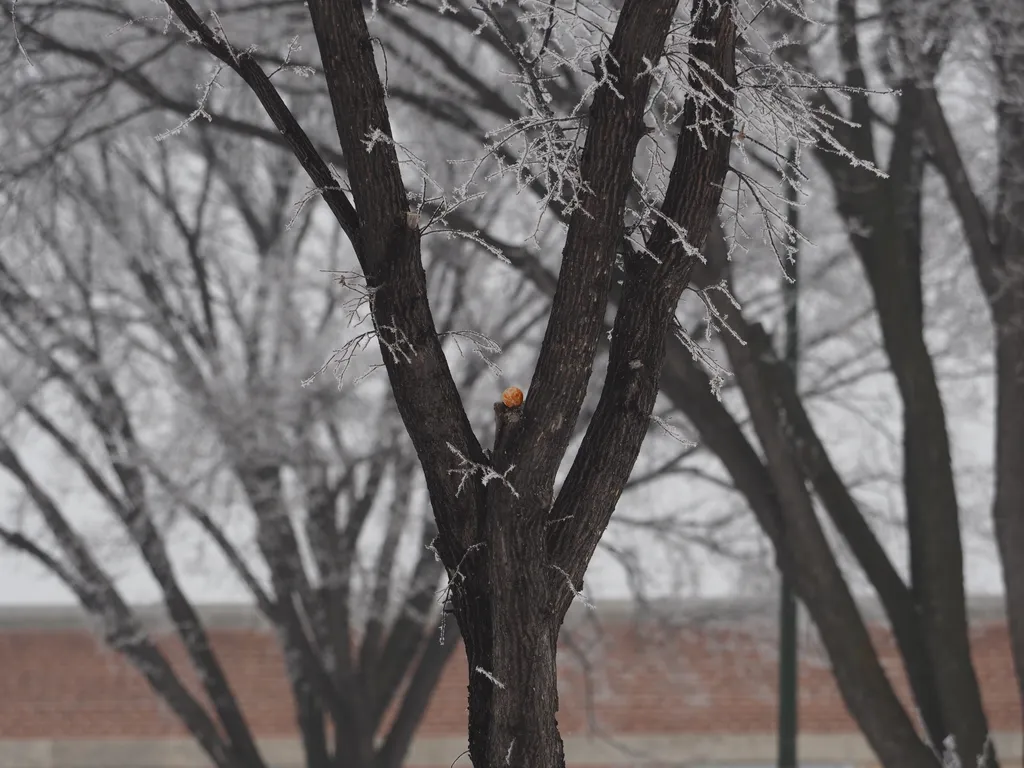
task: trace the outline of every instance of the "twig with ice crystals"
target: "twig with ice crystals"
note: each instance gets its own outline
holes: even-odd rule
[[[455,495],[458,496],[469,479],[479,473],[481,484],[485,486],[493,480],[498,480],[509,489],[515,498],[519,498],[519,494],[506,477],[515,467],[513,463],[504,472],[500,473],[490,466],[473,461],[467,457],[449,442],[445,444],[460,462],[459,466],[448,470],[448,473],[457,475],[461,478]]]
[[[306,205],[311,200],[317,197],[322,197],[329,192],[338,192],[345,193],[348,191],[342,186],[341,179],[341,175],[333,164],[328,163],[328,167],[333,178],[337,180],[337,184],[321,187],[315,186],[307,190],[299,200],[294,205],[294,211],[286,226],[286,229],[291,229]]]
[[[475,672],[482,675],[498,688],[502,690],[506,689],[506,685],[490,672],[479,666],[474,667]]]
[[[366,349],[377,336],[376,331],[367,331],[346,342],[342,347],[335,349],[321,367],[308,377],[302,380],[301,385],[307,387],[326,371],[330,369],[335,377],[339,392],[344,388],[348,371],[357,354]],[[354,383],[355,386],[376,370],[383,366],[383,362],[371,366],[368,370],[358,377]]]
[[[440,631],[440,636],[439,640],[442,645],[444,644],[444,637],[446,609],[450,602],[451,598],[451,593],[457,583],[465,582],[465,575],[461,571],[461,567],[470,553],[485,546],[485,542],[477,542],[466,549],[453,572],[449,575],[448,583],[439,593],[441,596],[439,602],[442,607]],[[437,561],[440,562],[441,558],[435,547],[431,544],[428,548],[433,552]]]
[[[308,78],[314,75],[316,71],[314,67],[307,65],[297,65],[291,63],[291,58],[293,54],[302,50],[302,46],[299,42],[299,37],[295,36],[289,42],[282,60],[278,67],[272,71],[266,76],[270,79],[279,72],[285,70],[290,71],[304,78]]]
[[[714,358],[711,353],[695,341],[686,331],[678,320],[674,319],[672,325],[672,333],[683,345],[695,360],[709,369],[711,390],[717,399],[721,401],[721,390],[725,383],[726,378],[732,376],[731,372]]]
[[[704,324],[705,328],[705,341],[710,341],[714,331],[724,330],[742,345],[746,345],[746,342],[728,322],[728,316],[721,311],[710,294],[716,291],[724,295],[729,304],[737,310],[741,310],[741,306],[730,290],[726,279],[722,279],[718,283],[699,289],[693,289],[700,299],[705,308]]]
[[[573,585],[571,577],[566,571],[557,565],[553,564],[550,566],[564,576],[569,589],[573,593],[574,599],[578,599],[583,605],[589,609],[594,610],[595,606],[587,599],[581,590],[577,590],[575,586]]]
[[[498,259],[505,264],[511,266],[512,262],[504,253],[501,249],[491,244],[482,237],[479,230],[472,231],[451,229],[433,229],[423,233],[424,235],[433,234],[444,234],[451,239],[458,237],[464,238],[473,242],[479,245]]]
[[[201,91],[197,107],[193,112],[176,126],[161,133],[153,138],[157,141],[163,141],[179,134],[193,122],[201,117],[208,122],[212,122],[212,116],[206,111],[206,106],[215,87],[221,87],[217,80],[225,66],[222,62],[214,67],[210,76],[203,84],[195,86]]]
[[[18,0],[12,0],[10,13],[12,22],[12,28],[17,47],[24,60],[32,69],[36,67],[30,58],[24,46],[18,31],[17,22],[17,15],[16,8]]]
[[[461,356],[466,357],[459,342],[459,338],[463,338],[474,345],[473,351],[485,364],[492,374],[499,378],[502,372],[501,368],[486,354],[500,355],[502,351],[501,345],[481,332],[470,330],[463,330],[459,331],[450,331],[439,335],[441,337],[450,336]]]
[[[667,434],[672,438],[687,448],[696,447],[696,443],[689,440],[676,428],[667,420],[653,413],[649,419],[656,424]]]

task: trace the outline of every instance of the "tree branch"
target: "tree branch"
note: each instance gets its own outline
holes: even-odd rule
[[[1001,261],[991,237],[991,230],[988,214],[972,186],[965,165],[934,86],[921,89],[922,126],[932,151],[931,161],[944,179],[947,191],[960,218],[978,278],[986,295],[990,298],[996,295],[1000,286],[999,271],[1001,267]]]
[[[56,503],[22,464],[7,441],[0,437],[0,464],[25,488],[77,575],[69,582],[70,571],[63,567],[52,572],[74,590],[78,598],[89,613],[101,620],[111,647],[123,653],[146,679],[152,689],[166,701],[218,768],[241,768],[247,764],[220,735],[204,709],[180,682],[165,658],[144,633],[136,618],[121,598],[113,584],[96,562],[80,535],[72,528]],[[5,541],[15,545],[46,567],[57,563],[39,548],[19,539],[14,535],[4,536]]]
[[[494,456],[495,467],[517,466],[516,473],[530,479],[530,487],[521,490],[528,495],[520,501],[532,514],[548,513],[556,471],[573,433],[592,370],[606,311],[616,250],[622,237],[624,205],[630,188],[633,157],[644,131],[643,114],[651,79],[645,68],[661,58],[678,0],[627,0],[621,11],[606,60],[617,64],[613,82],[599,86],[590,109],[590,124],[580,164],[581,207],[571,215],[548,324],[524,408],[522,426],[516,438]]]
[[[625,284],[615,320],[604,388],[593,418],[549,518],[565,521],[551,526],[547,543],[557,570],[567,573],[577,589],[631,471],[647,431],[657,394],[666,351],[665,343],[679,299],[690,278],[718,207],[732,139],[732,108],[736,83],[735,58],[736,29],[732,4],[694,0],[690,84],[693,91],[684,108],[677,151],[660,217],[646,245],[652,256],[627,255]],[[710,125],[711,137],[700,135]]]
[[[250,87],[319,191],[352,243],[357,253],[362,251],[361,233],[357,214],[338,182],[261,67],[249,51],[241,51],[231,46],[223,35],[216,34],[200,17],[186,0],[167,0],[168,5],[182,23],[209,52],[238,74]]]

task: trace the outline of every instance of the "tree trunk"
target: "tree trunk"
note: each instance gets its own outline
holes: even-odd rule
[[[562,617],[551,610],[551,582],[541,561],[544,551],[543,527],[521,527],[506,509],[490,509],[492,519],[500,516],[505,524],[486,526],[493,534],[486,543],[469,552],[459,570],[458,584],[453,586],[455,611],[466,648],[469,671],[469,752],[474,768],[565,768],[565,758],[556,718],[558,707],[556,651]]]

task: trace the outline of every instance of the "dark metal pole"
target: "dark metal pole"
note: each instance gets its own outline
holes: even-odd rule
[[[798,672],[797,602],[788,578],[783,574],[781,579],[779,672],[778,689],[778,768],[797,768],[798,702]],[[784,356],[795,383],[798,371],[798,255],[799,241],[792,232],[798,225],[797,189],[790,182],[787,186],[787,221],[792,233],[788,236],[789,254],[785,261],[786,275],[783,279],[782,288],[786,311]],[[796,167],[795,147],[790,149],[788,160],[789,173],[794,175]]]

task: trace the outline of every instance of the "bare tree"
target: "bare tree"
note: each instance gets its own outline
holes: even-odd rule
[[[933,163],[946,182],[948,193],[958,214],[976,276],[990,308],[995,337],[997,397],[995,418],[996,434],[995,494],[993,516],[1003,571],[1014,661],[1021,698],[1024,702],[1024,479],[1020,470],[1024,465],[1024,10],[1018,3],[996,1],[975,3],[970,21],[980,24],[987,39],[994,84],[996,127],[995,201],[986,207],[980,192],[973,186],[960,148],[941,105],[933,81],[928,80],[908,98],[920,100],[920,120]],[[940,16],[938,23],[949,22]]]
[[[736,314],[734,327],[748,344],[741,346],[728,336],[724,341],[766,457],[766,466],[782,508],[778,521],[801,571],[817,574],[799,590],[821,631],[849,707],[887,765],[929,764],[942,751],[956,752],[961,760],[996,764],[970,650],[963,580],[963,550],[947,423],[932,352],[927,345],[922,281],[924,172],[928,163],[949,163],[935,151],[945,122],[934,93],[934,80],[955,31],[983,21],[973,10],[947,4],[885,4],[879,33],[890,42],[883,68],[889,88],[899,88],[892,122],[880,117],[873,105],[859,38],[866,32],[853,2],[837,2],[835,33],[846,85],[853,89],[849,114],[854,125],[837,130],[837,136],[861,158],[886,170],[887,179],[818,150],[815,155],[831,185],[837,208],[873,296],[885,350],[903,407],[903,489],[909,547],[909,580],[902,579],[838,471],[763,330]],[[1011,314],[1001,297],[1014,294],[1013,281],[998,273],[1012,271],[1014,224],[1001,224],[992,242],[967,238],[981,286],[992,303],[997,339],[998,404],[995,520],[1006,580],[1008,615],[1020,672],[1019,625],[1022,604],[1015,597],[1014,513],[1008,513],[1005,499],[1020,491],[1019,464],[1012,463],[1019,437],[1011,418],[1003,418],[1013,390],[1005,359],[1021,353],[1020,336],[1004,341]],[[851,630],[857,621],[820,538],[793,534],[817,530],[804,477],[884,605],[902,656],[917,710],[904,713],[876,664],[867,638]],[[997,185],[1011,201],[1021,194],[1011,144],[1001,143]],[[983,215],[981,205],[966,210],[960,202],[969,188],[962,168],[947,177],[965,232],[972,231],[971,216]],[[888,157],[883,163],[873,132],[880,122],[892,133]],[[1020,104],[1019,80],[998,83],[1004,101]],[[798,44],[788,52],[793,62],[813,66],[813,53]],[[822,89],[810,89],[811,102],[837,112],[839,108]],[[1002,135],[1012,135],[1012,109],[999,108]],[[754,505],[766,531],[772,537],[767,501]],[[922,749],[913,726],[918,714],[925,727],[929,749]],[[728,274],[721,238],[715,263]],[[887,758],[882,746],[895,748],[902,741],[904,753]],[[1011,262],[1000,270],[986,255]],[[1019,17],[1001,19],[1001,28],[1008,23],[1021,24]],[[796,521],[788,519],[798,509],[806,510]],[[740,456],[730,451],[738,471]]]
[[[682,50],[665,49],[675,22],[675,2],[624,2],[607,47],[595,52],[596,81],[582,150],[560,130],[542,131],[548,165],[542,175],[561,175],[559,194],[573,205],[554,301],[526,403],[495,404],[497,431],[492,452],[485,452],[472,429],[435,328],[422,264],[420,215],[407,194],[364,10],[356,3],[313,2],[310,10],[351,190],[351,202],[250,51],[231,42],[223,29],[206,23],[186,1],[168,3],[192,38],[248,83],[316,185],[353,246],[367,284],[375,330],[398,407],[422,466],[438,529],[435,547],[449,575],[452,604],[466,647],[470,668],[470,755],[475,765],[562,766],[565,760],[558,731],[555,653],[558,629],[636,460],[655,403],[667,332],[718,204],[732,138],[735,20],[731,3],[695,2],[688,31],[690,68],[683,83],[689,93],[680,117],[685,125],[703,129],[681,132],[659,220],[645,246],[654,258],[632,258],[615,324],[604,391],[559,497],[553,497],[556,472],[573,435],[600,340],[617,247],[624,231],[623,213],[657,62]],[[523,53],[523,73],[539,114],[545,113],[543,82]]]

